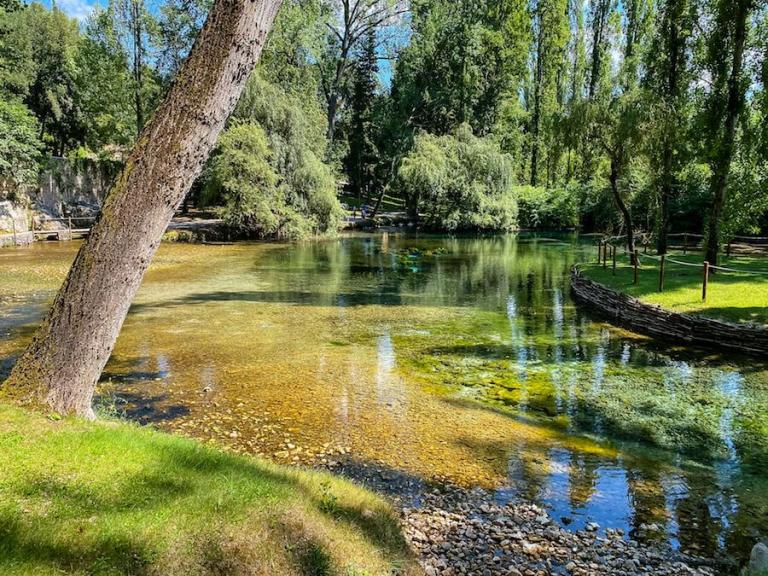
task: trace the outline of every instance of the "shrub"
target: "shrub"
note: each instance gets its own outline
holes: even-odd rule
[[[519,209],[519,223],[521,228],[544,229],[550,229],[554,230],[576,228],[579,224],[579,190],[575,187],[546,188],[529,186],[521,186],[516,188],[516,193]]]
[[[412,216],[418,213],[426,227],[451,231],[472,230],[491,230],[508,231],[517,227],[517,204],[512,186],[513,174],[512,158],[501,152],[497,143],[491,139],[475,137],[468,126],[463,125],[453,135],[439,136],[424,133],[416,136],[412,150],[403,160],[398,172],[396,184],[409,206]]]
[[[17,191],[36,183],[39,169],[40,153],[42,145],[37,135],[39,130],[37,121],[25,105],[20,102],[10,99],[0,99],[0,159],[0,177],[14,186]]]
[[[239,233],[251,237],[274,237],[286,239],[296,239],[312,235],[332,233],[338,229],[343,213],[337,197],[337,179],[332,167],[322,161],[325,148],[325,133],[322,115],[315,107],[263,80],[256,74],[252,78],[237,108],[234,121],[221,137],[214,157],[208,167],[204,204],[224,204],[222,214],[228,224]]]

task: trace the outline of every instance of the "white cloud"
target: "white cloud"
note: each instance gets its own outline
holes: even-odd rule
[[[56,0],[56,6],[68,15],[82,22],[85,21],[92,12],[96,5],[95,3],[92,3],[87,0]]]

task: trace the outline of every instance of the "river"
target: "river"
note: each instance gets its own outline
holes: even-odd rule
[[[615,329],[575,307],[569,296],[569,269],[576,262],[596,257],[593,249],[568,236],[557,242],[527,237],[460,238],[382,233],[295,244],[162,245],[129,314],[99,388],[99,409],[245,453],[258,454],[286,464],[361,466],[411,478],[417,485],[437,481],[494,489],[500,501],[523,497],[550,508],[553,517],[574,530],[594,521],[605,527],[624,529],[630,538],[658,540],[684,552],[744,559],[757,539],[768,535],[768,365],[761,360],[669,345]],[[77,242],[0,250],[0,378],[27,342],[73,259]]]

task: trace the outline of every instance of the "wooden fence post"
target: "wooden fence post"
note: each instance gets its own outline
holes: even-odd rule
[[[706,261],[703,264],[703,276],[702,297],[702,301],[706,301],[708,283],[710,263]]]
[[[727,248],[726,252],[728,258],[729,257],[731,256],[731,241],[729,240],[727,244]]]
[[[598,265],[600,264],[602,259],[602,254],[603,242],[601,239],[598,243],[598,262],[597,260]]]
[[[13,244],[15,248],[18,244],[17,237],[17,232],[15,222],[15,218],[14,220],[13,215],[11,215],[12,230],[13,238]]]
[[[616,265],[617,251],[617,247],[614,245],[612,248],[612,275],[616,276]]]
[[[661,254],[660,259],[660,263],[659,286],[659,292],[663,292],[664,288],[665,261],[665,254]]]
[[[603,254],[603,268],[605,269],[607,266],[607,254],[609,247],[609,245],[607,241],[606,241],[604,245]]]
[[[637,285],[638,283],[638,277],[639,255],[639,250],[635,248],[634,257],[634,273],[633,284]]]

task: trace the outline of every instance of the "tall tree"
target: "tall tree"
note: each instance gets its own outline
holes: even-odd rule
[[[115,22],[107,10],[97,9],[89,18],[85,27],[85,34],[81,39],[76,61],[75,91],[74,96],[77,108],[81,116],[84,131],[83,142],[91,150],[98,151],[111,144],[116,144],[122,147],[129,146],[136,138],[135,115],[133,111],[134,97],[130,67],[114,26]]]
[[[710,187],[712,202],[707,231],[706,259],[712,265],[718,265],[721,241],[721,225],[732,162],[735,152],[737,124],[743,107],[747,83],[743,75],[744,57],[747,41],[747,27],[750,14],[756,5],[755,0],[718,0],[716,4],[715,23],[709,42],[709,54],[712,65],[713,88],[710,105],[712,135],[710,164],[712,172]]]
[[[226,121],[236,104],[248,77],[258,59],[281,0],[217,0],[201,33],[167,97],[144,129],[123,170],[109,194],[87,242],[81,247],[65,282],[30,346],[18,361],[3,388],[3,393],[32,402],[45,402],[55,410],[92,416],[92,397],[98,378],[109,357],[133,297],[175,210],[200,172]]]
[[[581,131],[577,116],[582,107],[580,105],[583,99],[586,76],[586,62],[584,12],[584,0],[571,0],[569,10],[571,31],[570,54],[570,84],[566,114],[561,125],[564,133],[564,137],[567,150],[567,161],[565,179],[566,183],[570,182],[575,171],[575,161],[573,153],[581,138]]]
[[[684,147],[685,128],[689,122],[686,116],[686,101],[690,82],[689,51],[694,19],[693,8],[689,0],[664,0],[660,5],[651,49],[648,53],[648,83],[655,101],[655,128],[660,134],[651,150],[655,165],[660,166],[658,177],[659,199],[659,214],[657,248],[659,255],[667,252],[670,223],[670,204],[679,186],[677,178],[685,160]]]
[[[330,4],[332,13],[328,27],[333,41],[326,58],[317,60],[322,69],[323,89],[327,105],[328,130],[327,135],[329,142],[334,143],[339,111],[346,97],[349,84],[349,74],[353,60],[352,56],[371,31],[393,24],[397,19],[408,11],[408,4],[402,0],[332,0]]]
[[[378,62],[376,54],[376,31],[372,30],[368,32],[365,44],[355,66],[355,73],[351,104],[352,119],[349,137],[349,152],[347,160],[350,182],[354,194],[361,200],[364,194],[369,200],[377,156],[374,140],[374,116],[373,105],[376,97],[378,66]]]
[[[635,57],[635,52],[644,39],[647,28],[647,4],[641,0],[628,0],[625,4],[623,59],[617,74],[605,77],[611,80],[611,85],[600,85],[600,90],[593,95],[591,110],[593,117],[594,135],[608,157],[609,165],[609,184],[613,199],[620,214],[627,239],[626,244],[631,260],[635,260],[634,222],[626,180],[628,168],[641,149],[643,110],[645,106],[642,93],[638,88],[639,72]]]
[[[451,133],[464,121],[470,125],[475,133],[484,135],[496,130],[502,105],[516,96],[524,82],[530,37],[530,18],[525,0],[486,0],[459,3],[447,0],[425,0],[414,6],[412,39],[409,46],[400,52],[392,87],[392,100],[398,123],[405,128],[407,139],[418,129],[441,135]],[[519,129],[516,125],[510,131]]]
[[[592,38],[590,71],[588,97],[591,99],[596,95],[600,87],[599,83],[604,73],[605,60],[609,52],[608,48],[609,44],[609,18],[611,14],[614,0],[596,0],[592,3],[591,14],[591,26]]]
[[[131,67],[133,91],[133,105],[136,121],[137,134],[141,133],[153,99],[151,95],[154,88],[148,67],[149,49],[152,43],[152,38],[157,34],[157,26],[153,17],[147,9],[144,0],[110,0],[108,10],[115,19],[115,26]]]
[[[555,96],[559,86],[559,76],[563,66],[568,37],[567,0],[535,0],[533,23],[534,51],[533,106],[531,121],[531,158],[530,177],[531,185],[536,186],[538,182],[539,162],[543,116],[550,120],[556,112],[555,108],[563,103]]]
[[[80,126],[74,104],[74,79],[76,74],[75,61],[79,38],[78,22],[70,18],[56,7],[49,11],[40,4],[34,3],[24,9],[23,14],[30,40],[34,65],[34,75],[25,96],[25,103],[37,117],[40,125],[40,136],[52,154],[62,155],[80,141]]]

